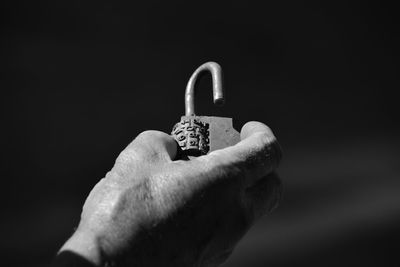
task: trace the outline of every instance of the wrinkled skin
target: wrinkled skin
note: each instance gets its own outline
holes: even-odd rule
[[[176,160],[177,144],[171,136],[157,131],[147,131],[142,133],[119,155],[113,168],[91,191],[84,205],[80,223],[74,235],[66,243],[60,251],[68,250],[79,254],[98,266],[108,262],[120,266],[216,266],[224,262],[240,239],[250,227],[256,219],[272,210],[277,204],[281,194],[281,184],[274,172],[281,157],[281,151],[271,130],[262,123],[249,122],[241,130],[241,143],[191,160]]]

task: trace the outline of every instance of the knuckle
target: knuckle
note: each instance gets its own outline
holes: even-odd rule
[[[272,133],[273,132],[263,131],[262,132],[258,132],[253,135],[255,135],[257,142],[258,140],[258,145],[261,147],[267,147],[269,146],[276,140]]]
[[[258,132],[260,133],[256,133],[257,143],[257,144],[260,154],[270,161],[276,165],[278,165],[281,160],[282,156],[282,153],[281,148],[275,137],[272,133],[273,132]]]
[[[139,158],[136,151],[134,151],[136,150],[126,149],[121,152],[120,153],[115,161],[116,165],[128,165],[136,159]]]
[[[154,130],[148,130],[141,132],[137,137],[137,139],[151,139],[158,138],[164,135],[164,133]]]
[[[155,130],[146,130],[138,135],[135,140],[145,144],[151,144],[149,145],[160,144],[171,144],[171,142],[175,143],[174,139],[169,135],[163,132]]]

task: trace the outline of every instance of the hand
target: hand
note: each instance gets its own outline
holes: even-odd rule
[[[274,172],[281,157],[281,150],[271,130],[262,123],[250,122],[241,129],[241,141],[234,146],[212,152],[189,161],[175,160],[177,152],[177,144],[171,136],[157,131],[147,131],[142,133],[119,155],[113,168],[92,190],[84,205],[79,225],[75,233],[66,243],[61,250],[69,250],[79,254],[99,266],[107,262],[112,262],[117,265],[138,266],[215,266],[221,264],[231,253],[234,247],[256,219],[273,209],[277,204],[281,194],[281,184]]]

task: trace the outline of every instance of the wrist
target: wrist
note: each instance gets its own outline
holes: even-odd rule
[[[75,253],[84,258],[92,263],[96,266],[102,266],[105,261],[97,238],[93,234],[79,231],[79,228],[66,242],[62,247],[59,252],[65,251],[69,251]]]

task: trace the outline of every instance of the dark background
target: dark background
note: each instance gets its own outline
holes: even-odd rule
[[[197,100],[198,114],[234,117],[238,129],[248,120],[261,120],[273,129],[284,150],[284,159],[279,171],[285,186],[284,198],[278,210],[256,224],[225,266],[399,266],[400,216],[400,189],[398,91],[399,43],[396,38],[399,33],[396,9],[381,2],[269,1],[262,4],[250,1],[202,2],[174,1],[10,1],[2,4],[1,51],[1,170],[2,176],[0,246],[2,266],[34,266],[48,262],[73,231],[78,222],[81,207],[90,189],[112,166],[117,155],[137,134],[146,129],[155,129],[168,132],[184,112],[184,88],[189,77],[200,64],[210,60],[219,62],[224,70],[228,104],[222,109],[212,105],[210,79],[200,80]]]

